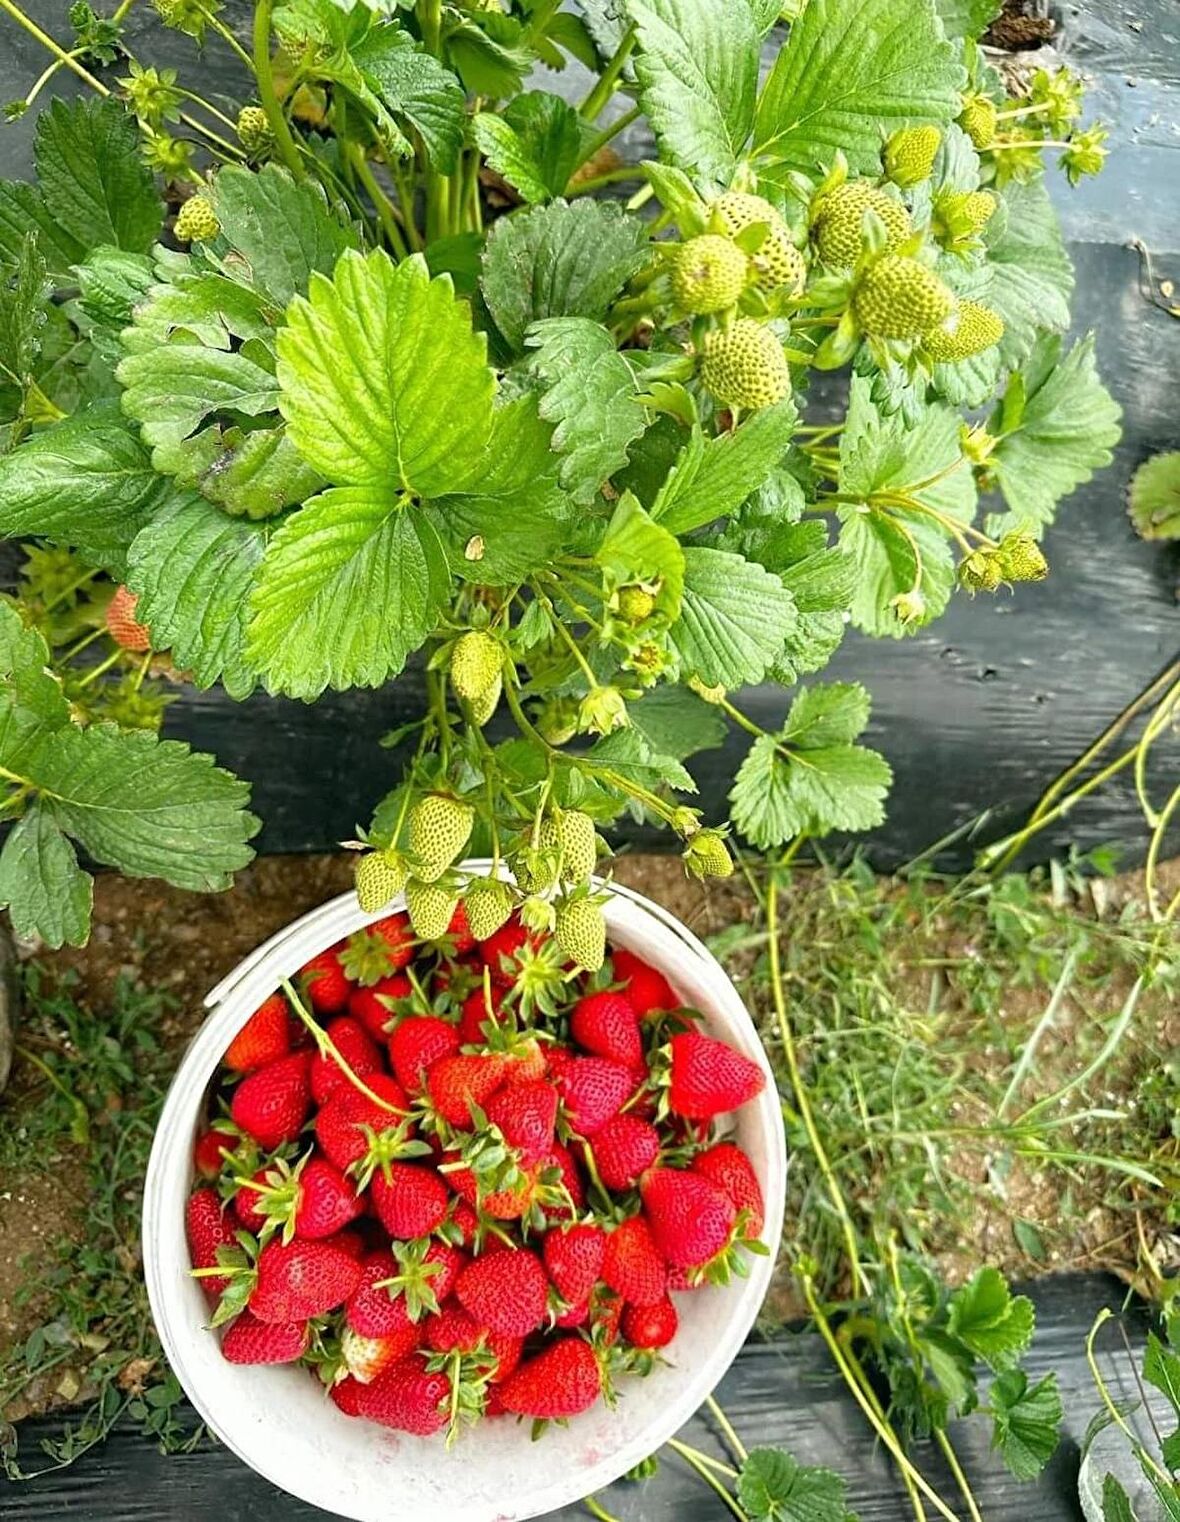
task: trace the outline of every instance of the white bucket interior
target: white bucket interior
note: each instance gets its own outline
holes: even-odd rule
[[[183,1210],[191,1186],[192,1148],[206,1088],[229,1041],[265,996],[319,951],[381,916],[364,914],[350,892],[296,921],[251,954],[209,997],[211,1012],[184,1058],[165,1103],[148,1167],[144,1211],[144,1265],[153,1314],[170,1364],[204,1421],[230,1449],[274,1484],[330,1512],[362,1522],[515,1522],[559,1508],[611,1482],[674,1435],[719,1381],[751,1329],[770,1282],[774,1257],[749,1256],[749,1277],[676,1297],[681,1327],[661,1366],[648,1379],[623,1378],[615,1410],[600,1406],[531,1442],[528,1424],[500,1418],[467,1431],[448,1453],[440,1440],[398,1434],[340,1414],[310,1372],[298,1367],[233,1367],[221,1358],[217,1337],[206,1329],[209,1305],[190,1274]],[[767,1200],[765,1240],[775,1246],[780,1237],[785,1181],[785,1150],[780,1109],[770,1068],[747,1011],[721,966],[674,917],[633,891],[609,884],[608,933],[612,944],[632,950],[663,971],[684,1003],[704,1013],[705,1027],[763,1065],[769,1081],[763,1094],[733,1118],[733,1138],[749,1152]]]

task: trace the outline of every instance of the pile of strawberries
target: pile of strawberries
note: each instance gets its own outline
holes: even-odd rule
[[[756,1174],[741,1148],[714,1135],[714,1122],[756,1097],[765,1083],[760,1066],[704,1033],[661,974],[621,948],[592,976],[571,970],[551,937],[527,931],[515,916],[486,941],[476,943],[460,902],[444,938],[417,940],[405,915],[392,914],[315,958],[254,1013],[226,1051],[194,1157],[198,1184],[187,1205],[192,1269],[211,1301],[225,1359],[239,1364],[302,1363],[316,1370],[342,1412],[423,1436],[504,1414],[559,1422],[611,1396],[618,1373],[649,1373],[678,1331],[677,1297],[744,1270],[743,1250],[762,1251],[763,1202]]]

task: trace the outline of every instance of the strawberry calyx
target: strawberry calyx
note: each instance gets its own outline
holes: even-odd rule
[[[355,932],[349,937],[340,956],[340,962],[346,976],[363,987],[371,986],[398,969],[400,961],[388,940],[376,929],[367,929]]]
[[[367,1144],[367,1151],[349,1167],[348,1174],[356,1180],[357,1192],[362,1193],[369,1187],[375,1174],[380,1171],[387,1183],[391,1181],[391,1163],[429,1155],[433,1152],[430,1144],[415,1136],[413,1116],[407,1115],[395,1124],[379,1132],[362,1123],[359,1128]]]
[[[447,1416],[446,1448],[452,1447],[465,1426],[473,1425],[484,1414],[489,1386],[498,1366],[498,1357],[484,1343],[472,1353],[460,1349],[429,1355],[425,1365],[427,1373],[446,1373],[450,1387],[449,1397],[440,1407]]]
[[[372,1288],[386,1290],[391,1300],[403,1296],[407,1316],[411,1322],[418,1322],[426,1315],[439,1313],[440,1305],[430,1280],[445,1272],[445,1264],[427,1257],[433,1243],[428,1239],[418,1239],[411,1242],[396,1242],[390,1247],[401,1271],[397,1274],[376,1282]]]
[[[258,1240],[244,1229],[234,1232],[235,1246],[219,1245],[216,1250],[216,1267],[189,1269],[189,1275],[197,1280],[223,1277],[230,1280],[220,1297],[208,1324],[215,1329],[231,1320],[244,1310],[254,1289],[257,1277],[257,1259],[260,1248]]]

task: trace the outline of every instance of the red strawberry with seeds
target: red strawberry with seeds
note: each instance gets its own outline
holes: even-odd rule
[[[455,955],[464,956],[475,949],[477,942],[470,928],[465,904],[461,901],[456,906],[446,933],[447,937],[452,943],[452,948]]]
[[[590,1296],[586,1296],[583,1300],[569,1306],[566,1310],[558,1312],[554,1319],[554,1326],[563,1329],[576,1329],[586,1326],[590,1320],[591,1310]]]
[[[457,1304],[448,1304],[437,1313],[428,1317],[423,1325],[422,1343],[425,1348],[438,1353],[460,1352],[473,1353],[485,1339],[486,1329],[482,1327]]]
[[[350,1376],[363,1384],[369,1384],[416,1350],[420,1344],[420,1327],[409,1325],[401,1330],[383,1337],[367,1337],[346,1326],[341,1338],[341,1356]]]
[[[427,1089],[435,1111],[452,1126],[465,1129],[472,1125],[472,1105],[482,1108],[504,1079],[505,1059],[497,1054],[479,1055],[462,1054],[443,1058],[434,1064],[427,1075]]]
[[[236,1125],[267,1151],[272,1151],[298,1137],[308,1113],[311,1099],[309,1077],[310,1053],[298,1051],[246,1076],[235,1090],[231,1103],[231,1116]]]
[[[472,1169],[465,1167],[453,1167],[448,1170],[446,1176],[451,1188],[473,1209],[487,1219],[499,1221],[519,1220],[528,1212],[536,1195],[539,1169],[526,1170],[518,1182],[481,1193],[480,1179]],[[459,1154],[451,1154],[448,1160],[453,1163],[459,1160]]]
[[[352,986],[344,972],[340,961],[339,948],[329,948],[308,961],[300,971],[299,977],[313,1011],[320,1016],[340,1014],[347,1007]]]
[[[564,1300],[571,1306],[588,1300],[590,1292],[598,1281],[602,1271],[607,1238],[601,1227],[591,1224],[577,1224],[565,1230],[551,1230],[544,1237],[542,1250],[545,1267],[554,1285]]]
[[[420,1354],[412,1354],[366,1387],[358,1400],[361,1415],[383,1426],[421,1436],[430,1436],[447,1425],[451,1391],[450,1380],[445,1372],[428,1372],[426,1361]]]
[[[493,983],[504,989],[511,988],[520,971],[520,955],[527,946],[538,947],[541,943],[541,937],[528,931],[514,914],[503,926],[479,946],[481,956],[490,973]]]
[[[134,653],[145,653],[152,648],[150,628],[136,619],[138,596],[124,585],[118,585],[105,610],[105,621],[108,632],[112,638],[121,648]]]
[[[725,1043],[695,1031],[674,1035],[667,1045],[670,1055],[668,1106],[674,1113],[691,1119],[708,1120],[719,1114],[738,1109],[761,1093],[765,1085],[765,1076],[760,1066]]]
[[[571,1336],[557,1339],[534,1357],[523,1363],[500,1387],[500,1402],[506,1411],[538,1419],[561,1419],[578,1414],[592,1406],[602,1392],[602,1373],[596,1356],[589,1344],[580,1338]]]
[[[590,1148],[599,1177],[606,1188],[613,1191],[622,1191],[634,1187],[642,1174],[654,1164],[660,1152],[660,1138],[655,1126],[629,1111],[616,1116],[605,1124],[587,1144]]]
[[[310,1341],[309,1327],[305,1321],[282,1323],[263,1323],[247,1310],[242,1312],[224,1334],[221,1345],[222,1356],[230,1363],[244,1365],[280,1364],[295,1362],[306,1352]]]
[[[547,1074],[555,1082],[559,1082],[566,1076],[577,1057],[577,1053],[570,1047],[558,1042],[546,1043],[544,1050]]]
[[[565,1113],[572,1131],[584,1136],[592,1136],[617,1114],[635,1089],[635,1075],[631,1070],[618,1063],[600,1057],[574,1057],[557,1081],[562,1096]]]
[[[379,935],[387,946],[392,971],[399,971],[413,960],[416,947],[415,937],[407,914],[397,912],[384,917],[368,927],[370,932]]]
[[[578,1165],[569,1149],[556,1141],[551,1151],[541,1166],[545,1169],[556,1169],[560,1176],[559,1182],[569,1199],[569,1204],[544,1205],[544,1213],[548,1221],[567,1220],[581,1212],[585,1205],[585,1187]]]
[[[284,1165],[268,1166],[255,1175],[253,1181],[260,1188],[240,1187],[235,1199],[235,1209],[246,1228],[259,1233],[269,1224],[287,1224],[286,1236],[294,1235],[311,1240],[323,1240],[335,1236],[361,1213],[363,1207],[352,1185],[342,1172],[323,1159],[313,1157],[301,1162],[293,1171]]]
[[[249,1072],[273,1062],[286,1055],[290,1051],[289,1008],[284,994],[276,992],[268,997],[250,1017],[231,1042],[222,1059],[227,1066],[239,1072]]]
[[[526,1166],[540,1163],[553,1147],[559,1094],[552,1084],[543,1080],[512,1084],[501,1089],[488,1100],[485,1110],[488,1121],[498,1127],[507,1142],[518,1152],[521,1162]]]
[[[653,1350],[665,1347],[671,1342],[678,1328],[678,1313],[670,1300],[666,1298],[650,1306],[627,1305],[622,1316],[621,1328],[623,1337],[636,1348]]]
[[[695,1156],[690,1165],[692,1171],[701,1174],[725,1193],[744,1216],[742,1223],[743,1235],[748,1238],[757,1238],[761,1233],[764,1223],[764,1201],[758,1178],[750,1159],[735,1143],[721,1142]]]
[[[405,1297],[380,1285],[397,1277],[400,1271],[398,1263],[390,1252],[380,1251],[365,1255],[361,1260],[359,1281],[346,1306],[346,1324],[361,1336],[379,1338],[402,1334],[409,1328],[417,1330],[409,1315],[409,1309]]]
[[[464,1046],[484,1046],[487,1038],[486,1025],[495,1024],[503,1006],[505,990],[492,983],[486,995],[482,983],[463,999],[459,1028],[460,1043]]]
[[[658,1166],[647,1173],[640,1184],[640,1192],[656,1245],[667,1263],[676,1267],[693,1268],[706,1264],[729,1246],[738,1210],[729,1196],[706,1178],[696,1173]]]
[[[637,1013],[629,1001],[619,993],[604,991],[583,996],[574,1007],[570,1019],[570,1031],[575,1042],[587,1052],[608,1059],[630,1069],[641,1070],[645,1067],[643,1046]]]
[[[268,1186],[267,1176],[270,1171],[269,1165],[254,1174],[252,1179],[238,1187],[233,1198],[233,1212],[238,1222],[244,1229],[256,1235],[262,1233],[270,1223],[270,1217],[259,1205]],[[250,1184],[258,1185],[257,1189],[251,1188]]]
[[[330,1098],[316,1116],[314,1129],[318,1145],[335,1166],[345,1172],[366,1156],[371,1148],[367,1132],[379,1136],[403,1128],[405,1136],[410,1136],[408,1100],[397,1081],[386,1074],[374,1073],[365,1078],[364,1083],[384,1104],[378,1104],[349,1083]]]
[[[678,1009],[683,1005],[664,976],[630,951],[621,948],[613,951],[611,959],[614,979],[622,985],[621,990],[642,1019]]]
[[[448,1220],[448,1232],[462,1247],[470,1247],[475,1240],[479,1227],[479,1219],[476,1211],[466,1198],[458,1198],[452,1204]]]
[[[391,1237],[406,1241],[430,1235],[445,1220],[451,1196],[446,1184],[434,1169],[420,1164],[394,1161],[374,1173],[370,1188],[373,1204],[379,1219]]]
[[[217,1191],[208,1186],[195,1191],[186,1204],[186,1228],[193,1269],[206,1269],[218,1266],[218,1247],[232,1248],[237,1245],[234,1224],[227,1218]],[[228,1288],[230,1281],[228,1276],[201,1277],[198,1282],[209,1297],[217,1298]]]
[[[608,1235],[602,1267],[602,1280],[623,1300],[636,1305],[648,1305],[656,1303],[665,1296],[667,1274],[665,1264],[647,1220],[641,1215],[626,1219]]]
[[[444,1058],[457,1054],[460,1046],[460,1033],[454,1025],[438,1016],[407,1016],[399,1021],[389,1038],[389,1049],[391,1064],[398,1080],[408,1095],[416,1095],[422,1091],[426,1074],[434,1064]]]
[[[194,1147],[194,1168],[201,1177],[208,1179],[216,1178],[225,1166],[224,1152],[234,1152],[242,1138],[236,1127],[229,1129],[230,1122],[216,1123],[198,1137]]]
[[[346,1377],[337,1381],[330,1387],[329,1394],[332,1401],[345,1415],[359,1418],[362,1414],[360,1407],[365,1388],[364,1384],[351,1377]]]
[[[257,1261],[257,1278],[249,1300],[249,1308],[259,1320],[270,1322],[308,1320],[340,1306],[354,1293],[361,1280],[361,1268],[357,1261],[330,1241],[295,1240],[289,1244],[272,1241],[262,1248]]]
[[[540,1259],[530,1249],[498,1248],[479,1256],[462,1270],[456,1283],[455,1292],[464,1309],[481,1325],[510,1337],[523,1337],[540,1327],[546,1316],[548,1301],[548,1279]]]
[[[372,986],[355,988],[349,996],[348,1011],[351,1017],[358,1020],[375,1040],[385,1041],[397,1017],[396,1011],[390,1008],[390,1004],[411,998],[413,990],[408,978],[399,973],[382,978]]]
[[[341,1016],[329,1022],[325,1030],[346,1065],[357,1077],[365,1077],[381,1070],[382,1060],[376,1044],[360,1022],[349,1016]],[[322,1105],[336,1092],[351,1081],[339,1063],[331,1056],[317,1053],[312,1058],[310,1072],[311,1094],[316,1105]]]

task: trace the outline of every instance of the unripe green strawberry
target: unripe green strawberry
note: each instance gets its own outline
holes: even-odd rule
[[[866,211],[872,211],[879,217],[886,229],[886,252],[892,251],[911,235],[912,227],[909,215],[904,206],[881,189],[864,180],[845,182],[822,197],[814,217],[813,232],[820,259],[832,268],[843,269],[852,267],[860,256],[863,245],[863,221]]]
[[[996,198],[986,190],[964,191],[944,190],[938,193],[933,199],[931,229],[934,236],[947,251],[958,252],[968,248],[979,235],[994,213],[997,204]]]
[[[453,688],[458,698],[471,702],[479,701],[501,675],[503,664],[503,648],[498,640],[486,630],[472,630],[459,637],[452,650],[450,664],[450,677]]]
[[[606,923],[601,907],[589,898],[562,899],[556,910],[555,938],[559,949],[564,956],[586,971],[597,971],[605,961],[606,938]]]
[[[691,837],[682,855],[687,871],[696,878],[726,878],[732,875],[734,868],[733,862],[720,831],[702,828]]]
[[[495,712],[502,694],[503,682],[501,675],[498,671],[492,683],[478,698],[471,700],[470,706],[472,721],[480,728],[486,725]]]
[[[511,914],[514,902],[512,891],[508,884],[497,877],[474,878],[468,885],[463,900],[471,933],[478,942],[486,941],[502,927]]]
[[[1044,580],[1049,570],[1048,562],[1032,534],[1026,531],[1017,531],[1004,536],[996,552],[996,556],[1004,579],[1010,582],[1034,582]]]
[[[980,95],[971,95],[964,99],[963,109],[958,119],[960,125],[976,149],[981,150],[990,147],[995,137],[998,117],[997,107],[990,98]]]
[[[422,939],[437,940],[446,934],[459,899],[458,893],[453,889],[434,882],[425,882],[411,877],[405,888],[406,906],[414,932]]]
[[[358,859],[355,870],[355,884],[358,901],[362,910],[368,913],[376,912],[402,891],[407,879],[407,868],[399,852],[382,850],[367,853]]]
[[[747,256],[726,238],[712,234],[703,234],[688,241],[677,250],[672,259],[671,284],[678,305],[688,312],[700,315],[721,311],[735,304],[747,284],[749,269]]]
[[[198,242],[211,240],[217,236],[220,230],[220,224],[212,204],[206,196],[194,195],[184,203],[176,218],[174,232],[176,239],[181,242]]]
[[[641,625],[654,611],[656,600],[653,594],[645,588],[636,584],[622,586],[618,593],[618,610],[620,617],[633,626]]]
[[[923,346],[930,358],[936,361],[953,363],[973,356],[998,343],[1004,332],[1004,321],[991,308],[973,301],[961,300],[951,324],[937,326],[923,335]]]
[[[269,120],[264,109],[256,106],[245,106],[240,110],[236,125],[237,134],[242,145],[249,156],[256,157],[265,151],[271,144],[273,136]]]
[[[996,552],[980,549],[973,552],[965,557],[958,567],[958,574],[961,585],[970,592],[982,591],[995,591],[1004,577]]]
[[[943,322],[955,308],[955,298],[947,286],[926,266],[914,259],[896,255],[886,255],[869,267],[859,281],[853,299],[855,315],[865,333],[875,337],[906,339],[917,338]]]
[[[757,409],[779,402],[790,391],[790,373],[781,343],[772,328],[744,316],[736,320],[728,330],[715,330],[705,336],[699,373],[702,385],[717,401],[730,408]]]
[[[735,236],[747,227],[759,223],[767,223],[768,231],[761,245],[750,257],[755,277],[754,283],[762,290],[786,288],[791,295],[801,290],[806,278],[806,261],[792,241],[788,227],[779,213],[768,201],[757,195],[731,191],[722,196],[713,207],[731,236]]]
[[[416,876],[423,882],[435,882],[458,856],[469,839],[474,821],[474,811],[471,806],[449,795],[433,793],[425,796],[411,810],[409,818],[410,849],[416,863]]]
[[[561,815],[558,827],[562,851],[562,866],[561,873],[563,880],[578,883],[588,880],[593,873],[597,860],[597,839],[593,819],[578,810],[568,810]]]
[[[935,157],[941,144],[941,131],[933,125],[927,124],[899,129],[889,137],[884,154],[884,164],[887,177],[900,188],[909,188],[927,179],[931,174]]]

